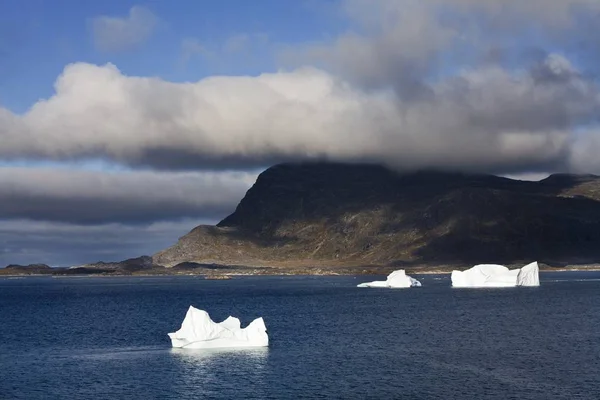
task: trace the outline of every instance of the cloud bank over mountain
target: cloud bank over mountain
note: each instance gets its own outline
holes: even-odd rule
[[[574,146],[587,137],[575,138],[575,129],[597,121],[600,108],[600,93],[596,83],[585,78],[562,56],[552,54],[528,70],[512,73],[495,66],[466,71],[428,86],[427,99],[405,100],[388,90],[366,91],[322,70],[307,68],[252,77],[212,77],[193,83],[175,84],[152,78],[126,77],[113,65],[100,66],[77,64],[68,66],[56,83],[56,95],[35,105],[22,117],[5,111],[2,115],[3,134],[0,154],[5,160],[26,158],[58,160],[103,158],[134,167],[143,166],[159,169],[249,168],[279,161],[325,159],[344,161],[378,161],[405,168],[437,167],[442,168],[482,169],[494,172],[547,168],[569,168],[573,163],[585,167],[586,161],[572,159]]]

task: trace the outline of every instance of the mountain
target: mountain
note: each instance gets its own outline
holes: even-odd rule
[[[378,165],[325,163],[278,164],[263,172],[241,201],[233,213],[214,226],[198,226],[184,236],[173,246],[154,255],[152,262],[169,267],[188,262],[204,264],[279,267],[291,271],[306,267],[411,266],[442,266],[490,263],[518,264],[535,260],[552,265],[595,263],[600,261],[600,176],[557,174],[539,182],[518,181],[491,175],[426,171],[399,173]]]
[[[94,263],[69,268],[66,272],[69,273],[79,272],[84,273],[108,273],[129,274],[137,272],[156,272],[155,269],[161,269],[162,267],[153,263],[152,257],[148,256],[139,256],[141,257],[132,258],[117,262],[105,262],[101,261]]]
[[[0,269],[0,275],[56,275],[60,276],[67,275],[123,275],[142,274],[146,275],[151,274],[163,274],[167,272],[163,266],[153,264],[151,256],[140,257],[129,259],[119,262],[100,262],[67,268],[61,267],[52,268],[45,264],[33,264],[25,266],[12,264]]]
[[[27,265],[9,264],[4,269],[6,274],[25,274],[23,275],[32,274],[46,274],[53,270],[51,267],[45,264],[31,264]]]

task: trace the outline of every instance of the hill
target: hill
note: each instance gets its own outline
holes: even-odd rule
[[[514,264],[535,260],[552,265],[595,263],[600,260],[600,178],[596,176],[557,174],[539,182],[520,181],[488,175],[427,171],[399,173],[378,165],[323,163],[278,164],[263,172],[232,214],[214,226],[198,226],[169,248],[153,255],[153,263],[169,267],[188,262],[203,264],[279,267],[295,273],[305,267],[344,268],[371,266],[429,267],[461,265],[488,262]]]
[[[15,274],[28,275],[45,274],[49,273],[53,270],[51,267],[45,264],[35,264],[25,265],[11,264],[6,266],[3,270],[0,270],[0,275],[7,274]]]

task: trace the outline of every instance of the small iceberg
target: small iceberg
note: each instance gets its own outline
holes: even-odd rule
[[[494,264],[480,264],[464,271],[452,271],[451,278],[452,286],[461,288],[468,287],[505,287],[528,286],[539,286],[539,267],[537,262],[533,262],[519,269],[510,270],[505,266]]]
[[[241,328],[240,320],[234,317],[230,316],[222,322],[217,323],[212,320],[207,312],[190,306],[179,330],[173,333],[168,333],[174,348],[204,349],[225,348],[267,347],[269,341],[265,324],[262,317],[258,318],[253,321],[245,328]]]
[[[376,281],[358,284],[357,287],[384,288],[401,288],[420,287],[421,283],[417,280],[407,275],[403,269],[394,271],[388,275],[386,281]]]

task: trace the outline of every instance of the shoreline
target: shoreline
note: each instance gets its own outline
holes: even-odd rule
[[[51,271],[47,273],[28,273],[24,271],[20,273],[3,273],[0,269],[0,279],[5,278],[43,277],[60,278],[110,277],[200,277],[207,280],[227,280],[235,277],[258,276],[369,276],[387,276],[395,268],[368,268],[352,270],[352,268],[339,268],[341,270],[318,268],[309,268],[298,271],[287,271],[277,268],[267,268],[242,272],[233,270],[216,273],[212,271],[179,271],[175,272],[161,271],[153,272],[123,273],[119,271],[109,272],[104,271],[96,273],[92,272],[68,274]],[[540,268],[540,272],[600,272],[600,265],[580,266],[554,268],[548,267]],[[442,275],[451,274],[452,269],[444,268],[421,269],[405,268],[408,275]]]

